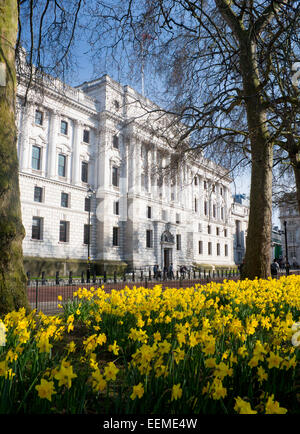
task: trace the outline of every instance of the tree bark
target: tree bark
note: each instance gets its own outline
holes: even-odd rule
[[[267,115],[260,92],[260,81],[257,63],[257,52],[256,39],[252,34],[258,34],[272,17],[274,12],[272,7],[266,9],[264,16],[257,20],[253,28],[246,30],[232,10],[228,0],[215,0],[217,7],[234,34],[239,50],[239,62],[243,85],[243,97],[247,115],[247,122],[250,141],[252,162],[250,194],[250,209],[246,247],[245,261],[242,271],[242,278],[267,278],[270,274],[271,231],[272,227],[272,181],[273,147],[267,126]]]
[[[23,264],[22,241],[25,233],[22,223],[19,186],[18,162],[16,145],[17,137],[17,131],[15,119],[16,84],[15,57],[15,48],[18,26],[18,15],[17,0],[0,0],[0,56],[1,74],[0,87],[0,314],[22,307],[29,308],[26,292],[26,277]]]
[[[257,70],[256,49],[256,43],[248,37],[247,32],[241,41],[240,63],[244,90],[244,98],[247,115],[247,119],[251,148],[252,166],[251,175],[250,198],[250,209],[248,229],[246,244],[245,264],[243,268],[242,277],[246,277],[252,279],[256,277],[261,278],[267,278],[270,274],[272,217],[272,176],[273,154],[273,143],[271,142],[267,126],[267,114],[263,106],[263,100],[260,94],[259,88],[260,84],[259,75]]]

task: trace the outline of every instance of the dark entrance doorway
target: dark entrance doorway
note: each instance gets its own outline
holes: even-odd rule
[[[171,250],[173,249],[169,248],[164,248],[164,267],[169,267],[172,261],[171,254]]]

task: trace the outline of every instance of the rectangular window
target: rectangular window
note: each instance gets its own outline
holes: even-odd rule
[[[220,243],[217,243],[217,256],[220,256]]]
[[[207,189],[207,182],[205,180],[204,182],[203,186],[204,184],[204,189]]]
[[[194,200],[194,211],[197,212],[198,204],[196,197]]]
[[[43,239],[43,218],[39,217],[33,217],[32,222],[32,239],[41,240]]]
[[[43,113],[41,111],[37,110],[35,112],[35,124],[39,125],[43,125]]]
[[[59,237],[59,241],[62,242],[69,242],[69,222],[67,221],[60,221]]]
[[[224,220],[224,207],[222,207],[221,210],[221,220]]]
[[[119,139],[117,135],[114,135],[113,138],[113,148],[118,149],[119,149]]]
[[[203,254],[203,242],[201,239],[198,243],[198,250],[199,254]]]
[[[216,235],[219,236],[220,234],[220,230],[218,226],[216,229]]]
[[[66,192],[61,192],[61,206],[64,207],[68,208],[69,206],[69,194],[65,193]]]
[[[224,249],[225,256],[228,256],[228,246],[229,245],[225,244]]]
[[[208,255],[212,255],[212,243],[210,242],[208,242]]]
[[[236,245],[237,247],[241,247],[241,232],[240,228],[241,226],[241,222],[238,220],[236,220],[235,223],[236,229],[235,233],[236,239]]]
[[[91,226],[87,224],[85,224],[84,227],[84,244],[88,245],[90,242],[90,234]]]
[[[89,143],[90,141],[90,134],[89,130],[84,129],[83,132],[83,142],[85,143]]]
[[[69,134],[68,133],[68,122],[63,120],[61,120],[61,133],[65,135]]]
[[[41,170],[41,148],[37,146],[32,146],[32,168],[36,170]]]
[[[113,246],[119,246],[119,228],[117,227],[113,227]]]
[[[151,219],[152,217],[152,208],[149,206],[147,206],[147,218]]]
[[[153,231],[151,230],[146,230],[146,247],[148,248],[152,248],[153,246]]]
[[[65,177],[66,175],[66,156],[62,154],[59,154],[58,159],[58,175],[61,177]]]
[[[208,214],[208,204],[206,200],[204,203],[204,213],[206,217]]]
[[[42,202],[43,200],[43,188],[36,186],[34,188],[34,201],[38,202]]]
[[[85,200],[84,210],[88,212],[89,211],[91,211],[91,199],[88,197],[86,197]]]
[[[119,215],[119,201],[114,201],[113,208],[113,212],[115,215]]]
[[[181,234],[177,234],[176,237],[176,248],[177,250],[181,250]]]
[[[198,179],[196,175],[194,178],[194,185],[198,185]]]
[[[88,181],[88,163],[86,162],[82,162],[81,165],[81,181],[85,183],[89,182]]]
[[[211,234],[211,227],[209,224],[207,228],[207,233],[210,234]]]
[[[216,206],[217,205],[213,204],[213,218],[216,218]]]
[[[119,168],[115,166],[113,166],[112,169],[112,185],[116,187],[119,187]]]
[[[224,229],[224,237],[227,237],[227,229]]]
[[[178,213],[176,213],[176,224],[180,224],[180,214]]]

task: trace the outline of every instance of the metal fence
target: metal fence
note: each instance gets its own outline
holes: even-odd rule
[[[130,288],[134,286],[142,286],[148,288],[153,288],[156,284],[161,284],[163,288],[171,287],[178,288],[185,288],[197,284],[205,284],[211,281],[221,282],[225,279],[231,279],[238,280],[239,274],[237,270],[219,270],[215,271],[197,270],[190,270],[181,273],[177,272],[171,276],[167,273],[163,273],[159,276],[154,276],[150,270],[135,270],[118,276],[116,272],[111,275],[105,273],[101,276],[91,275],[84,273],[79,277],[72,277],[71,273],[68,277],[60,277],[57,272],[54,279],[45,278],[43,274],[41,278],[32,278],[27,274],[28,279],[27,286],[28,299],[31,307],[49,314],[58,312],[60,309],[58,305],[74,298],[73,294],[80,288],[87,288],[104,286],[104,291],[109,293],[112,289],[121,290],[126,286]],[[58,296],[62,296],[62,301],[58,301]]]
[[[237,281],[240,277],[238,270],[220,270],[214,271],[198,270],[194,270],[183,273],[176,272],[174,276],[168,276],[167,273],[162,274],[160,278],[155,278],[149,270],[146,274],[144,270],[134,270],[129,273],[125,273],[121,276],[116,273],[109,275],[105,273],[100,276],[93,275],[89,276],[87,272],[79,278],[70,276],[61,278],[57,272],[54,279],[39,278],[29,279],[27,289],[28,297],[31,307],[42,311],[46,314],[51,314],[59,312],[61,310],[58,305],[74,298],[73,294],[80,288],[87,288],[104,286],[104,290],[108,293],[112,290],[121,290],[126,286],[130,288],[134,286],[142,286],[147,288],[151,288],[160,283],[164,289],[168,287],[175,288],[184,288],[199,284],[204,285],[212,281],[217,282],[221,282],[225,279]],[[300,270],[291,270],[289,274],[300,274]],[[285,275],[285,271],[281,271],[278,276]],[[58,296],[62,296],[62,301],[58,301]]]

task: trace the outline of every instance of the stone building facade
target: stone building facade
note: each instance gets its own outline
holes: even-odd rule
[[[17,101],[18,145],[22,215],[26,234],[23,244],[24,256],[46,264],[52,261],[64,263],[64,272],[73,267],[75,262],[86,264],[89,244],[91,261],[98,265],[118,265],[127,264],[134,267],[167,266],[172,263],[175,270],[181,265],[210,264],[217,266],[232,266],[234,262],[233,238],[235,231],[230,185],[231,181],[223,168],[201,157],[197,163],[185,162],[168,171],[172,161],[173,152],[161,133],[168,120],[156,114],[157,106],[128,86],[123,86],[105,75],[97,80],[86,82],[76,88],[71,88],[56,80],[49,80],[44,83],[43,91],[31,90],[28,95],[28,103],[23,106],[26,87],[20,78]],[[91,199],[87,199],[89,187],[94,192]]]
[[[244,194],[237,194],[233,196],[233,201],[231,209],[231,213],[233,229],[233,238],[234,260],[235,264],[241,264],[245,256],[246,248],[246,239],[248,226],[249,212],[249,201]]]
[[[284,262],[286,259],[286,249],[287,247],[288,259],[289,263],[292,268],[298,268],[300,265],[300,218],[297,200],[296,199],[296,193],[289,193],[284,196],[279,206],[279,217],[281,225],[282,243],[282,250]],[[285,228],[286,230],[286,239],[285,236]],[[286,225],[284,224],[286,221]]]

